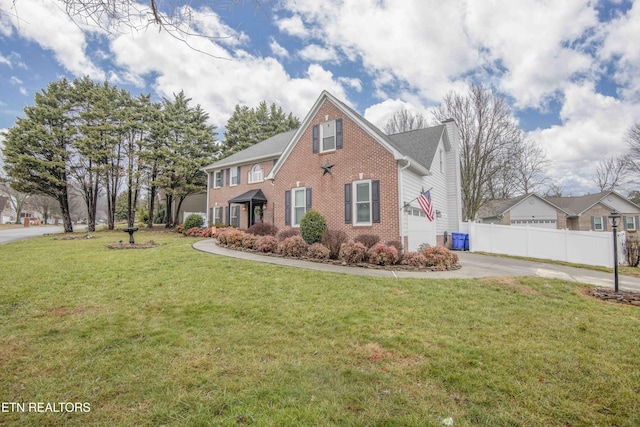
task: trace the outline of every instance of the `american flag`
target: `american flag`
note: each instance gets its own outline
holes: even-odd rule
[[[421,195],[417,199],[418,203],[429,221],[433,221],[434,219],[433,208],[429,189],[428,191],[423,191]]]

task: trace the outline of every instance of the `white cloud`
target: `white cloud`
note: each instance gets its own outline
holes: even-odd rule
[[[0,55],[0,64],[4,64],[10,66],[12,65],[10,60],[2,55],[1,53]]]
[[[271,38],[269,43],[270,49],[273,55],[277,56],[275,57],[285,58],[289,57],[289,53],[286,48],[285,48],[278,43],[275,39]]]
[[[529,137],[537,141],[547,152],[548,156],[554,162],[549,174],[566,188],[573,188],[579,194],[596,191],[593,177],[599,162],[607,157],[620,155],[626,152],[625,134],[632,124],[640,120],[640,105],[627,103],[623,101],[596,93],[593,85],[569,85],[565,91],[565,100],[561,113],[562,124],[545,129],[538,129],[529,133]]]
[[[279,19],[276,23],[280,31],[286,34],[304,39],[309,38],[309,31],[305,27],[305,25],[299,15],[294,15],[294,16],[286,18]]]
[[[24,2],[14,2],[10,0],[0,0],[0,9],[13,11],[14,15],[8,19],[4,18],[4,23],[8,23],[19,36],[38,44],[44,49],[51,50],[60,64],[76,76],[88,75],[97,79],[104,79],[105,73],[86,56],[87,43],[84,32],[96,31],[89,27],[81,28],[70,20],[58,3],[52,0],[44,0],[35,7]],[[6,35],[12,34],[4,29]]]
[[[298,55],[303,59],[310,62],[337,62],[338,58],[336,51],[332,48],[327,48],[314,44],[309,44],[299,51]]]
[[[624,86],[624,90],[621,91],[622,95],[629,99],[635,98],[640,99],[640,82],[637,77],[640,73],[640,51],[637,46],[637,40],[640,40],[640,3],[635,2],[627,15],[621,16],[607,24],[605,30],[606,36],[600,54],[605,61],[614,61],[617,67],[614,78],[618,83]]]
[[[428,118],[429,116],[427,113],[425,108],[399,99],[387,99],[387,100],[369,107],[364,111],[364,117],[383,131],[389,119],[397,112],[402,110],[406,110],[414,114],[421,114]]]
[[[17,77],[16,76],[12,76],[10,79],[10,83],[14,85],[19,85],[23,83],[23,81]]]

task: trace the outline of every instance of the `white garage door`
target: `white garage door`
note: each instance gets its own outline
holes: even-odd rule
[[[405,212],[405,216],[407,223],[408,251],[416,251],[420,245],[425,243],[435,247],[436,243],[436,222],[428,220],[420,208],[413,208],[408,210],[410,212]]]

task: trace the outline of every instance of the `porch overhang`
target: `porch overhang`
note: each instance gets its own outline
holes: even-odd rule
[[[266,203],[267,201],[266,197],[260,189],[255,190],[251,190],[233,198],[227,201],[230,204],[234,203],[237,204],[244,204],[248,203],[255,204],[259,204]]]

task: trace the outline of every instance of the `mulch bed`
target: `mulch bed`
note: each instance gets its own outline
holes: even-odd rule
[[[593,288],[588,290],[589,295],[601,300],[611,302],[630,305],[640,307],[640,292],[635,292],[631,291],[621,290],[617,293],[612,289],[608,288]]]
[[[60,237],[54,237],[53,240],[79,240],[92,239],[96,238],[95,236],[88,234],[70,234]]]
[[[152,241],[144,243],[135,243],[133,244],[121,242],[116,244],[111,244],[107,246],[110,249],[142,249],[153,248],[161,245]]]

